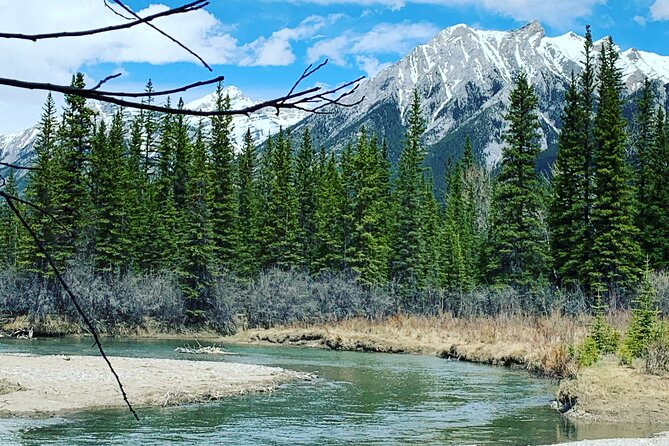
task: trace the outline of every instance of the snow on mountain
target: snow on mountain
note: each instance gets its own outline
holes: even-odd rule
[[[278,133],[280,128],[287,128],[296,124],[305,117],[306,113],[299,110],[282,110],[278,116],[274,109],[264,109],[248,115],[233,116],[233,136],[236,148],[240,150],[246,132],[249,128],[255,142],[261,143],[271,135]],[[16,163],[24,165],[29,163],[33,153],[32,146],[38,133],[38,127],[37,125],[19,132],[0,136],[0,160],[10,163]],[[230,86],[223,89],[223,95],[229,95],[232,109],[240,109],[254,105],[257,103],[245,96],[239,88]],[[201,98],[186,104],[185,108],[194,110],[209,111],[215,110],[214,92]],[[97,119],[103,119],[110,122],[116,108],[113,105],[89,101],[89,106],[97,115]],[[190,122],[194,125],[198,123],[198,118],[192,118]],[[209,120],[205,120],[207,129],[209,124]],[[134,110],[129,113],[136,113]]]
[[[555,149],[560,123],[564,92],[572,72],[580,72],[584,39],[572,32],[556,37],[547,37],[539,22],[533,21],[518,29],[507,32],[480,30],[461,24],[444,29],[430,41],[413,49],[407,56],[361,84],[355,95],[349,98],[352,102],[364,98],[363,103],[353,108],[339,108],[330,110],[333,114],[325,116],[310,116],[300,124],[312,127],[312,134],[319,138],[318,143],[336,150],[341,147],[342,142],[354,137],[362,125],[388,139],[391,156],[396,159],[401,149],[402,127],[406,119],[414,90],[418,91],[427,128],[424,141],[428,147],[427,161],[435,172],[442,171],[448,157],[457,156],[467,136],[471,137],[481,157],[492,163],[500,158],[504,123],[503,117],[515,74],[524,71],[538,93],[543,147]],[[630,49],[621,53],[620,64],[629,93],[638,89],[646,76],[669,88],[669,57]],[[602,41],[595,42],[595,50],[601,48]]]

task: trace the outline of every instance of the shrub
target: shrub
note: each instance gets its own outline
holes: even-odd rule
[[[644,356],[645,362],[645,369],[647,373],[656,374],[660,374],[665,372],[669,372],[669,324],[666,322],[656,324],[655,328],[652,334],[651,339],[646,348]]]
[[[579,367],[588,367],[594,364],[599,360],[600,354],[600,350],[598,346],[597,341],[591,336],[587,336],[583,342],[576,348],[576,361]]]
[[[632,317],[627,333],[625,344],[630,354],[634,357],[642,357],[653,337],[653,334],[656,329],[657,319],[658,312],[655,307],[655,293],[650,280],[650,273],[647,267],[645,271],[641,289],[633,302]]]

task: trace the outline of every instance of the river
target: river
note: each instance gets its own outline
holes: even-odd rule
[[[188,357],[188,359],[239,362],[276,366],[297,370],[317,373],[319,378],[312,382],[290,383],[274,393],[242,396],[202,405],[140,409],[141,422],[135,422],[125,410],[90,411],[46,420],[0,419],[0,445],[160,445],[171,443],[194,445],[469,445],[519,445],[556,443],[576,439],[621,435],[630,436],[641,434],[636,428],[591,425],[577,427],[549,407],[557,387],[553,381],[530,377],[526,372],[451,361],[428,356],[343,352],[304,348],[226,345],[236,355],[219,357]],[[95,354],[88,339],[40,339],[28,342],[1,339],[0,353],[21,352],[40,354]],[[110,355],[187,359],[183,354],[174,353],[174,347],[186,345],[184,341],[167,340],[107,341],[103,342]]]

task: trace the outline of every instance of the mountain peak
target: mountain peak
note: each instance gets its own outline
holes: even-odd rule
[[[534,41],[545,37],[545,32],[543,27],[539,21],[535,19],[531,21],[516,31],[518,35],[529,40]]]

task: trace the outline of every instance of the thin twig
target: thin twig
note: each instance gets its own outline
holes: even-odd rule
[[[218,76],[211,79],[196,82],[169,90],[146,92],[114,92],[97,90],[98,94],[106,96],[127,97],[133,98],[150,97],[154,97],[170,95],[187,91],[188,90],[199,87],[213,84],[221,82],[225,79],[225,76]]]
[[[148,26],[152,28],[179,46],[198,59],[209,71],[214,71],[204,60],[204,59],[185,45],[176,39],[160,29],[151,23],[145,22]],[[125,5],[122,1],[118,0],[111,0],[122,8],[127,12],[140,20],[140,17],[131,9]]]
[[[197,0],[183,6],[158,13],[142,18],[138,16],[138,20],[118,25],[80,31],[37,34],[5,33],[0,33],[0,38],[27,40],[35,42],[39,40],[48,39],[72,37],[79,37],[121,30],[133,27],[144,23],[148,23],[158,18],[195,11],[203,8],[209,4],[208,0]]]
[[[126,16],[117,11],[108,4],[107,0],[103,0],[103,2],[106,8],[107,8],[111,11],[116,15],[126,20],[128,20],[130,21],[134,19]]]
[[[4,198],[9,207],[19,220],[24,228],[27,230],[46,259],[56,277],[74,305],[76,310],[81,317],[94,338],[95,342],[94,345],[97,346],[99,351],[115,378],[125,403],[137,421],[139,421],[138,415],[129,401],[120,379],[117,373],[113,367],[103,348],[97,331],[82,309],[76,297],[62,276],[61,272],[37,235],[16,207],[11,197],[2,191],[0,191],[0,197]]]
[[[103,84],[111,80],[119,77],[122,76],[122,73],[118,73],[116,74],[110,75],[101,80],[92,88],[90,89],[94,91],[99,89]]]

